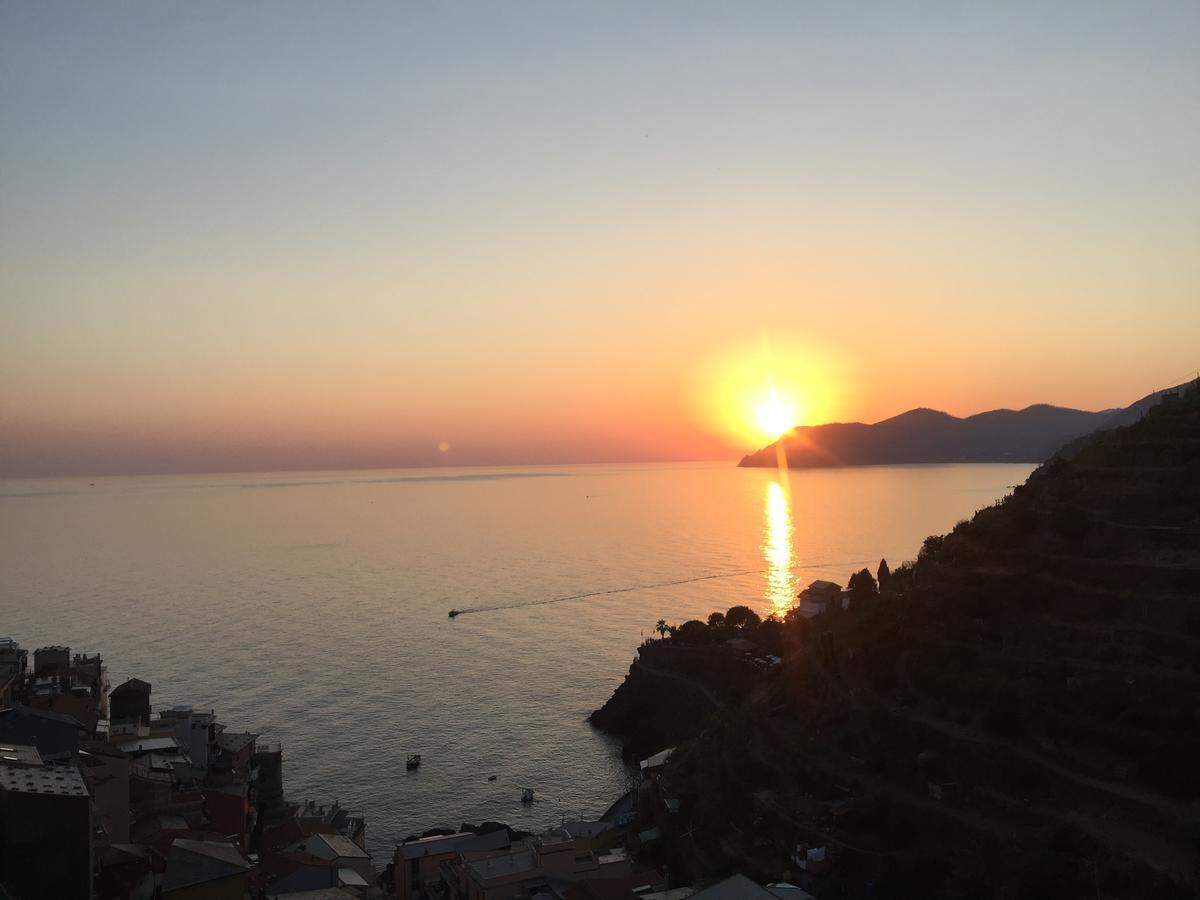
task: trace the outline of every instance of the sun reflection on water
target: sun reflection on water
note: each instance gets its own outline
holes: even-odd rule
[[[772,606],[772,612],[781,617],[793,606],[796,593],[796,580],[792,572],[792,544],[794,529],[788,493],[779,481],[771,481],[767,487],[765,502],[762,548],[767,568],[767,580],[765,598]]]

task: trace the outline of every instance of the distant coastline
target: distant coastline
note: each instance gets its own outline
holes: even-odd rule
[[[1093,412],[1039,404],[1017,411],[1005,409],[988,411],[962,418],[928,408],[913,409],[877,423],[834,423],[812,426],[798,426],[769,445],[742,458],[739,467],[777,467],[783,455],[789,467],[808,468],[903,464],[977,463],[1041,463],[1051,456],[1058,448],[1089,434],[1134,423],[1167,391],[1157,391],[1124,408]]]

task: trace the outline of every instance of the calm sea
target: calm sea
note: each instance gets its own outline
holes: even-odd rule
[[[529,827],[598,814],[624,790],[625,776],[615,746],[584,721],[619,684],[640,641],[661,617],[675,623],[744,602],[766,613],[786,606],[803,582],[822,576],[844,582],[853,569],[912,558],[927,534],[944,532],[1027,477],[1029,465],[912,466],[793,472],[782,484],[773,471],[737,469],[727,463],[132,478],[0,481],[0,631],[31,649],[52,642],[104,653],[113,685],[134,674],[153,683],[153,704],[215,708],[221,721],[284,743],[285,786],[292,799],[338,800],[367,814],[370,843],[385,864],[393,841],[428,827],[494,819]],[[410,751],[424,754],[421,769],[407,775],[403,760]],[[519,803],[524,786],[536,790],[534,805]],[[474,610],[450,620],[450,608]]]

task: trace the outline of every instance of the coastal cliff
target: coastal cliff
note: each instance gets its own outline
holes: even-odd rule
[[[787,878],[819,896],[1087,896],[1192,897],[1200,887],[1200,769],[1200,509],[1200,390],[1194,385],[1166,396],[1140,420],[1063,449],[1004,500],[926,542],[917,559],[873,580],[867,572],[852,603],[809,619],[794,615],[773,628],[782,663],[758,670],[751,686],[714,713],[690,706],[691,734],[645,791],[677,801],[683,813],[669,822],[661,812],[645,813],[646,821],[684,835],[661,852],[688,872],[741,871],[763,879]],[[662,644],[724,654],[716,635],[682,629]],[[652,716],[627,714],[628,742],[661,740]],[[796,846],[821,847],[820,866],[796,869]],[[622,697],[613,709],[642,709],[642,700]],[[631,672],[630,693],[650,683]],[[647,710],[667,697],[654,687]]]
[[[695,735],[711,716],[723,709],[727,703],[745,695],[754,684],[754,673],[739,655],[724,648],[711,646],[687,646],[664,641],[651,641],[642,645],[625,679],[603,706],[591,714],[589,721],[600,730],[621,738],[623,759],[634,762]]]

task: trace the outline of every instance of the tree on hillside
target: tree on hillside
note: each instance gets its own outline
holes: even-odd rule
[[[782,655],[783,647],[783,626],[781,621],[773,614],[767,617],[758,628],[755,637],[758,642],[764,649],[772,654]]]
[[[865,568],[860,571],[851,575],[848,583],[848,587],[855,601],[868,600],[877,596],[877,585],[869,570]]]
[[[757,627],[761,622],[760,616],[747,606],[743,605],[737,605],[728,609],[724,616],[725,624],[731,627],[742,629]]]
[[[671,630],[663,618],[657,621],[655,627],[655,631],[659,632],[660,638],[665,638],[667,632]]]
[[[929,535],[924,541],[918,555],[918,561],[923,562],[928,560],[932,557],[937,555],[945,543],[945,536],[941,535]]]
[[[714,611],[709,616],[707,621],[710,628],[722,628],[726,623],[725,615],[718,611]]]
[[[681,624],[674,632],[674,636],[688,642],[706,642],[710,639],[709,631],[704,622],[697,620],[688,620]]]
[[[891,574],[886,558],[885,558],[880,561],[876,576],[879,587],[882,591]]]

